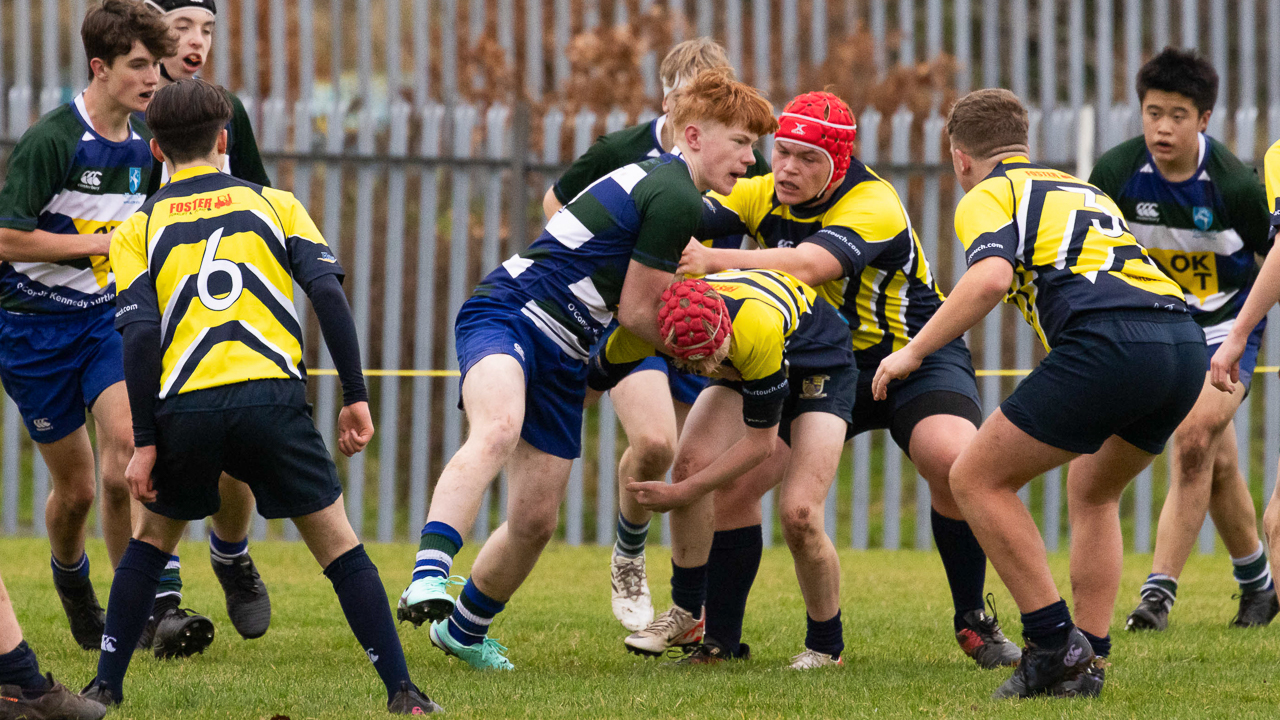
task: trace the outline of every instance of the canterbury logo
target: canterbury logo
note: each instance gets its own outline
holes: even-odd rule
[[[96,188],[100,187],[102,171],[89,170],[84,172],[80,178],[80,184],[87,187]]]
[[[1065,665],[1069,666],[1073,666],[1077,664],[1083,655],[1083,649],[1077,646],[1075,647],[1069,648],[1064,660]]]
[[[116,651],[115,644],[115,638],[104,634],[101,639],[101,651],[104,652],[113,653]]]
[[[371,663],[376,663],[380,657],[374,652],[373,648],[366,648],[366,653]]]
[[[1141,219],[1155,220],[1159,218],[1158,204],[1154,202],[1137,203],[1135,210],[1137,217]]]

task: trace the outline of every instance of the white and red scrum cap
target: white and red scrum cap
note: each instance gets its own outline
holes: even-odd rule
[[[856,120],[846,103],[832,93],[821,91],[814,91],[797,96],[786,105],[779,119],[780,127],[775,134],[775,140],[783,140],[813,148],[823,153],[830,162],[831,169],[824,192],[844,178],[850,165],[856,132]]]

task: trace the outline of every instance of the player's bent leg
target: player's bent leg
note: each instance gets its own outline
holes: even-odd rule
[[[835,548],[824,527],[825,500],[838,469],[847,423],[837,415],[821,412],[809,412],[798,415],[791,423],[791,458],[781,486],[780,511],[783,534],[794,560],[796,574],[805,602],[807,617],[806,651],[827,656],[834,662],[839,662],[844,648],[839,602],[840,567]],[[815,659],[797,657],[791,667],[810,667]]]
[[[85,548],[85,525],[95,494],[94,454],[86,429],[82,426],[69,435],[51,443],[37,443],[37,448],[50,471],[51,491],[45,506],[46,525],[51,547],[51,562],[54,584],[76,642],[87,651],[98,648],[105,621],[105,614],[96,596],[89,577],[89,561]]]
[[[1231,557],[1234,577],[1240,588],[1238,612],[1231,622],[1232,627],[1262,627],[1268,625],[1280,609],[1265,549],[1258,536],[1256,513],[1248,487],[1238,468],[1236,437],[1233,428],[1228,427],[1218,444],[1218,452],[1214,463],[1212,491],[1210,497],[1209,514]]]
[[[494,354],[483,357],[468,370],[462,384],[462,395],[470,430],[466,441],[449,461],[438,480],[421,538],[411,582],[398,601],[397,618],[419,627],[423,622],[443,620],[454,611],[454,600],[447,587],[462,582],[451,578],[452,559],[462,546],[462,538],[471,531],[482,500],[490,484],[515,451],[520,439],[525,413],[526,384],[523,366],[510,355]]]
[[[343,500],[339,498],[324,509],[293,519],[302,538],[332,584],[350,628],[385,685],[388,698],[388,709],[397,714],[423,714],[440,710],[439,706],[424,695],[412,683],[391,613],[388,599],[377,569],[358,540],[346,516]],[[411,712],[414,705],[419,706],[420,712]]]
[[[627,483],[633,479],[639,482],[660,481],[671,467],[677,440],[677,420],[666,373],[655,370],[640,370],[629,375],[610,391],[615,410],[628,439],[628,446],[620,460],[618,469],[619,515],[617,525],[617,539],[611,559],[611,605],[614,616],[630,632],[638,631],[652,621],[654,612],[646,575],[644,550],[652,514],[637,503],[625,489]]]
[[[125,383],[121,381],[113,384],[101,391],[91,402],[91,411],[95,420],[103,489],[102,505],[103,537],[113,565],[117,565],[133,532],[131,498],[125,476],[125,471],[133,453],[133,437],[131,415]]]
[[[248,551],[248,537],[254,506],[254,498],[248,485],[223,472],[219,480],[220,508],[210,519],[210,564],[224,592],[228,616],[236,630],[245,640],[263,636],[269,628],[271,616],[271,606],[269,594]]]
[[[915,424],[909,439],[910,455],[921,475],[929,483],[931,506],[931,525],[953,600],[953,630],[961,649],[981,667],[988,669],[1015,665],[1021,657],[1021,650],[1002,633],[992,599],[987,600],[990,612],[984,608],[986,556],[955,501],[951,491],[949,478],[952,465],[978,432],[972,420],[954,414],[940,413],[925,417]]]
[[[512,456],[508,468],[508,492],[507,521],[498,528],[480,550],[454,611],[447,620],[434,622],[431,627],[431,641],[447,654],[456,656],[479,670],[509,670],[515,667],[505,656],[506,648],[488,636],[488,629],[493,620],[532,571],[543,549],[553,536],[558,524],[558,510],[567,486],[572,460],[550,455],[521,440]]]

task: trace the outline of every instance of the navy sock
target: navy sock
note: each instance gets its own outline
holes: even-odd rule
[[[706,574],[706,602],[707,619],[705,635],[715,640],[721,647],[735,655],[739,653],[741,637],[747,599],[761,562],[763,542],[761,525],[755,525],[731,530],[716,532],[713,537]]]
[[[237,557],[244,555],[248,552],[248,541],[247,537],[238,542],[228,542],[217,536],[216,532],[211,531],[209,536],[210,552],[212,560],[224,565],[231,565]]]
[[[1056,649],[1066,645],[1070,631],[1074,628],[1068,607],[1063,599],[1032,612],[1022,614],[1023,633],[1025,638],[1041,648]]]
[[[66,586],[77,586],[81,585],[89,580],[90,565],[87,553],[82,553],[81,557],[77,562],[70,565],[63,565],[51,556],[51,566],[55,584]]]
[[[671,592],[673,603],[677,606],[689,612],[696,619],[701,618],[706,596],[707,564],[689,568],[684,568],[676,565],[673,559],[672,564]]]
[[[947,518],[931,508],[931,523],[936,546],[941,557],[952,595],[954,610],[953,628],[958,632],[968,625],[962,619],[966,613],[983,608],[983,593],[985,581],[986,556],[967,522]]]
[[[458,531],[447,523],[432,521],[425,524],[420,537],[420,547],[415,560],[415,565],[412,575],[413,581],[432,576],[447,579],[450,575],[453,559],[463,545],[463,541]]]
[[[483,642],[493,619],[505,608],[505,603],[489,597],[476,586],[472,578],[468,578],[455,606],[454,611],[448,619],[447,630],[454,639],[464,645],[475,645]]]
[[[816,621],[806,614],[807,625],[805,648],[830,655],[835,658],[840,658],[844,648],[841,613],[839,610],[834,617],[825,621]]]
[[[170,554],[137,539],[131,539],[115,572],[108,601],[104,635],[102,639],[97,678],[118,699],[123,699],[123,682],[131,657],[151,613],[157,589],[166,566],[170,559]]]
[[[323,571],[332,583],[350,628],[386,686],[389,700],[400,689],[401,683],[410,681],[403,650],[394,625],[387,596],[376,567],[366,553],[362,545],[358,545],[331,562]]]
[[[24,640],[18,644],[16,648],[6,654],[0,654],[0,685],[15,685],[26,691],[43,691],[49,689],[50,685],[48,681],[40,672],[38,661],[35,654]]]
[[[1081,632],[1089,642],[1096,656],[1101,658],[1105,658],[1109,656],[1111,649],[1111,639],[1109,634],[1103,637],[1096,636],[1082,629]]]

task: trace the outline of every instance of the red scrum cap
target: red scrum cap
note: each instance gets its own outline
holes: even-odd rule
[[[779,119],[780,127],[775,134],[775,140],[784,140],[816,149],[823,153],[831,163],[831,171],[824,192],[843,179],[850,165],[854,140],[856,136],[856,123],[853,114],[845,102],[833,94],[820,90],[799,95],[786,105]]]
[[[719,294],[702,279],[686,279],[671,284],[664,292],[658,314],[659,331],[667,350],[679,360],[695,365],[719,355],[721,360],[732,330],[727,306]]]

